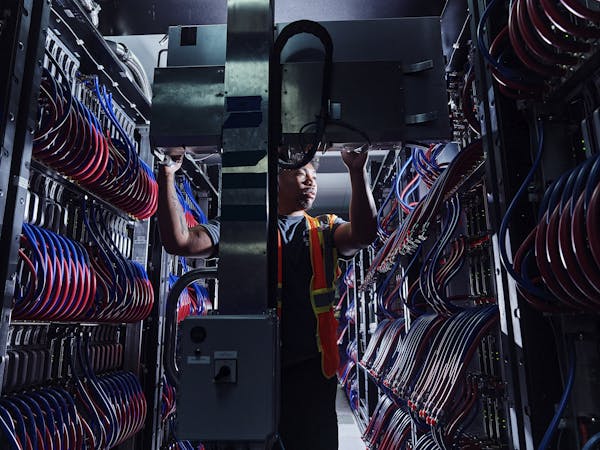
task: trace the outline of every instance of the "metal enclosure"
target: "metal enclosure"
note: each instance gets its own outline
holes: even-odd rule
[[[163,147],[190,146],[199,147],[209,147],[209,151],[218,147],[221,139],[221,128],[223,120],[224,98],[223,90],[224,74],[224,67],[189,67],[184,69],[160,68],[155,69],[154,81],[151,132],[154,146]]]
[[[340,119],[349,124],[360,124],[359,128],[366,130],[372,142],[385,142],[394,141],[405,133],[405,126],[399,118],[404,117],[405,101],[404,78],[401,62],[372,62],[368,64],[361,62],[335,62],[332,76],[331,113],[334,119]],[[283,135],[295,143],[294,137],[303,126],[313,120],[320,101],[320,91],[322,68],[322,63],[288,63],[284,65],[282,104],[283,124]],[[360,135],[349,133],[347,129],[332,125],[326,129],[325,141],[344,142],[361,139]]]
[[[180,328],[180,356],[181,387],[178,392],[176,434],[181,439],[200,440],[204,442],[253,441],[266,442],[276,430],[277,402],[278,349],[279,345],[277,318],[273,316],[209,316],[187,318]]]
[[[443,139],[451,137],[444,76],[445,64],[442,52],[440,23],[437,17],[420,17],[376,20],[320,22],[331,35],[334,45],[331,114],[333,119],[342,119],[368,134],[373,142],[399,141],[409,139]],[[221,25],[170,27],[168,67],[156,69],[154,111],[151,135],[155,145],[164,146],[190,145],[195,146],[213,145],[212,151],[217,151],[221,131],[217,109],[222,103],[221,92],[228,90],[218,87],[220,70],[224,70],[225,54],[219,54],[225,46],[227,28]],[[282,52],[281,62],[283,66],[282,123],[284,134],[293,141],[303,125],[313,120],[319,104],[322,52],[320,41],[312,35],[301,34],[292,38]],[[338,142],[350,142],[357,139],[356,133],[332,125],[326,132],[327,139]],[[419,34],[419,45],[414,45],[413,38]],[[198,81],[202,86],[203,92],[196,91]],[[275,30],[280,31],[286,24],[278,24]],[[189,35],[189,41],[184,40],[183,35]],[[241,48],[248,48],[245,42]],[[254,52],[252,58],[259,58]]]

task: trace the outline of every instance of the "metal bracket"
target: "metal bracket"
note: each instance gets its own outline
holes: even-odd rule
[[[409,125],[425,123],[435,121],[438,117],[438,111],[430,111],[430,112],[414,114],[405,116],[405,123]]]
[[[421,61],[416,63],[410,64],[402,65],[402,70],[404,74],[412,74],[425,71],[434,68],[433,60],[429,59],[430,60]]]

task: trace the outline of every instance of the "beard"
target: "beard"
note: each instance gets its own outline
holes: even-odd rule
[[[298,201],[298,204],[303,210],[307,210],[311,208],[314,202],[314,199],[303,196],[301,196]]]

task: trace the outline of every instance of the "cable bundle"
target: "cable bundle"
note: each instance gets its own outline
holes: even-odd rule
[[[351,359],[348,359],[345,364],[338,369],[338,380],[341,386],[346,386],[351,375],[353,371],[356,366],[356,362]]]
[[[420,437],[417,441],[415,445],[415,449],[422,450],[439,450],[440,446],[436,443],[433,437],[432,433],[426,433]]]
[[[97,276],[97,286],[94,307],[87,318],[104,322],[133,322],[144,320],[151,312],[154,300],[153,289],[146,271],[142,265],[137,262],[125,258],[121,251],[115,243],[107,227],[110,218],[92,203],[83,201],[82,210],[83,221],[91,244],[88,248],[91,258],[91,262]]]
[[[597,155],[559,177],[546,191],[538,213],[538,223],[519,248],[515,256],[514,267],[520,292],[534,307],[544,311],[598,311],[600,304],[600,241],[597,237],[597,231],[600,224],[600,159]],[[535,260],[536,273],[530,276],[528,260]]]
[[[183,290],[179,298],[177,309],[177,319],[178,323],[190,315],[203,315],[207,313],[207,306],[210,306],[209,294],[206,288],[200,284],[195,282],[190,284],[187,288]],[[205,214],[195,198],[189,181],[186,177],[182,179],[183,193],[176,183],[175,188],[178,199],[185,215],[187,226],[191,228],[208,222]],[[189,270],[185,257],[179,257],[179,261],[182,273],[187,273]],[[179,277],[172,272],[169,276],[169,290],[179,278]]]
[[[177,321],[180,322],[190,315],[206,315],[208,311],[208,306],[210,306],[210,300],[208,291],[205,286],[195,282],[191,284],[185,289],[182,292],[179,298],[177,309]],[[171,273],[169,276],[169,290],[179,278]],[[185,265],[184,273],[188,272],[187,265]],[[180,259],[185,263],[184,257]]]
[[[183,193],[176,184],[175,186],[176,192],[180,203],[183,209],[187,224],[190,228],[198,225],[207,223],[207,218],[201,207],[197,202],[190,183],[186,177],[182,179]]]
[[[387,240],[376,256],[365,277],[363,288],[373,282],[376,272],[387,272],[394,268],[398,255],[413,254],[419,249],[421,243],[425,241],[428,235],[428,229],[437,216],[444,202],[453,197],[463,183],[482,163],[484,158],[482,145],[480,139],[461,151],[437,178],[426,195],[410,212],[395,231]]]
[[[511,203],[501,224],[499,240],[502,261],[509,274],[516,281],[519,291],[532,306],[542,311],[552,312],[573,311],[597,311],[600,304],[600,241],[597,234],[600,219],[600,157],[596,156],[591,158],[564,174],[548,187],[539,208],[537,225],[529,234],[514,256],[514,267],[509,258],[506,243],[509,222],[515,207],[540,164],[543,148],[543,130],[540,123],[538,127],[538,150],[532,167]],[[536,273],[532,274],[530,261],[535,262]]]
[[[357,411],[359,406],[359,398],[358,377],[356,371],[350,371],[350,374],[347,379],[345,383],[345,390],[350,406],[353,411]]]
[[[147,407],[143,391],[136,377],[132,373],[119,372],[99,377],[94,373],[89,357],[89,339],[86,335],[74,337],[70,352],[71,372],[75,385],[76,395],[75,395],[87,445],[97,449],[110,449],[130,438],[142,428],[146,417]]]
[[[443,320],[438,315],[424,315],[417,318],[412,324],[408,332],[397,350],[397,357],[389,371],[382,380],[383,385],[394,393],[397,397],[405,397],[409,395],[418,377],[422,370],[424,360],[430,347],[432,337],[443,323]]]
[[[388,238],[393,228],[396,228],[394,221],[398,219],[399,213],[398,208],[400,208],[404,214],[409,214],[419,202],[410,199],[418,189],[421,181],[428,189],[432,185],[447,165],[448,164],[438,164],[436,160],[440,153],[445,148],[445,144],[433,144],[429,146],[416,146],[412,149],[411,154],[402,166],[392,183],[393,189],[391,189],[378,211],[377,215],[379,236],[382,241]],[[414,173],[413,177],[406,180],[404,188],[401,187],[411,167]],[[392,202],[389,208],[386,207],[391,200]],[[384,218],[383,215],[387,208],[387,213]]]
[[[398,218],[398,201],[395,195],[395,189],[390,189],[385,199],[379,208],[377,214],[377,226],[379,239],[383,242],[387,239],[396,227]],[[391,184],[396,185],[396,177]]]
[[[134,145],[117,118],[111,95],[94,78],[92,87],[96,94],[96,98],[107,120],[106,129],[102,127],[100,119],[81,101],[73,95],[67,77],[61,69],[59,64],[54,62],[60,77],[60,81],[55,79],[47,68],[43,72],[39,102],[41,110],[38,126],[34,137],[33,156],[40,161],[59,172],[108,202],[139,219],[150,218],[157,209],[158,187],[152,171],[148,165],[138,156]],[[109,127],[115,131],[111,136],[106,131]]]
[[[380,399],[376,407],[369,423],[363,435],[367,449],[392,450],[399,450],[404,449],[406,444],[410,441],[411,433],[411,418],[410,414],[397,406],[391,399],[384,395]]]
[[[410,440],[411,434],[411,416],[401,408],[398,408],[393,414],[388,423],[385,432],[382,432],[379,443],[375,448],[382,450],[402,450]]]
[[[79,450],[83,448],[84,442],[84,428],[79,416],[75,400],[68,391],[60,387],[46,388],[19,394],[13,394],[0,398],[0,442],[6,442],[11,450],[27,450],[31,449],[58,450],[68,449]]]
[[[429,425],[434,426],[442,425],[448,427],[446,432],[453,432],[458,424],[455,420],[464,414],[466,405],[473,405],[473,393],[469,391],[470,387],[466,381],[465,372],[483,337],[498,321],[498,310],[496,306],[486,306],[477,308],[468,309],[445,320],[431,342],[431,350],[423,363],[422,372],[425,376],[420,377],[415,383],[410,392],[407,391],[408,404],[411,409],[418,412],[420,417]]]
[[[384,319],[378,323],[376,328],[370,338],[369,343],[367,347],[364,351],[363,355],[359,363],[363,367],[369,369],[372,365],[374,360],[381,345],[383,339],[389,327],[392,325],[393,321],[388,319]]]
[[[425,258],[420,271],[419,286],[420,291],[428,303],[437,314],[450,315],[459,309],[450,302],[445,294],[447,285],[454,275],[456,275],[462,266],[466,252],[466,244],[464,238],[453,240],[450,253],[442,265],[441,259],[444,249],[449,242],[457,227],[460,217],[461,210],[459,198],[455,195],[447,204],[447,212],[442,224],[442,229],[437,239]]]
[[[114,443],[106,448],[112,448],[129,439],[141,430],[144,424],[147,412],[147,407],[145,397],[142,388],[134,374],[123,372],[103,376],[99,378],[99,385],[107,394],[109,400],[114,407],[117,414],[118,432],[114,433]]]
[[[89,317],[96,294],[96,273],[91,262],[88,252],[84,246],[77,242],[43,228],[24,223],[19,252],[20,266],[15,297],[15,304],[12,315],[15,319],[65,321],[78,321]]]
[[[405,324],[404,319],[397,319],[390,323],[377,337],[377,352],[375,357],[373,357],[373,352],[365,353],[360,363],[373,377],[378,378],[384,375],[387,371],[389,363],[395,359],[397,349],[401,347],[403,336],[405,333]],[[374,335],[371,342],[376,339]]]
[[[590,51],[590,41],[600,38],[600,12],[589,8],[583,3],[576,0],[516,0],[511,3],[507,25],[495,37],[488,52],[483,41],[482,30],[489,15],[497,0],[491,0],[482,15],[477,29],[479,50],[492,68],[492,74],[498,84],[500,92],[513,99],[540,97],[547,88],[546,81],[558,78],[566,74],[569,69],[580,62],[582,53]],[[511,61],[506,60],[506,51],[509,47],[514,55]]]

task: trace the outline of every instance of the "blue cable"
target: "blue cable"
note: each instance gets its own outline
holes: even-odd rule
[[[94,391],[96,391],[97,396],[101,401],[104,408],[103,414],[108,420],[110,424],[109,429],[106,434],[107,442],[113,443],[113,440],[118,429],[118,420],[113,406],[107,393],[103,390],[98,378],[93,371],[89,358],[89,337],[84,336],[83,351],[81,345],[81,339],[77,339],[78,353],[85,374]],[[98,405],[100,402],[96,402]]]
[[[513,211],[521,197],[527,188],[540,164],[543,151],[544,134],[542,121],[538,121],[539,124],[537,128],[538,133],[538,149],[532,167],[522,183],[510,204],[502,220],[499,232],[499,248],[503,265],[508,273],[515,281],[518,284],[531,293],[548,301],[553,301],[547,292],[537,287],[527,280],[523,279],[514,269],[513,265],[509,259],[506,247],[506,238],[509,224]]]
[[[590,173],[586,186],[585,205],[585,211],[589,203],[594,190],[598,184],[600,180],[600,157],[596,157],[596,161],[595,161]]]
[[[3,399],[0,403],[0,425],[0,429],[4,431],[4,434],[11,446],[11,450],[20,450],[18,439],[22,442],[25,442],[26,432],[23,418],[21,414],[15,414],[18,430],[15,426],[13,419],[13,414],[3,405],[9,401]]]
[[[436,288],[435,279],[436,270],[440,258],[444,249],[455,230],[460,218],[461,208],[460,202],[458,198],[456,198],[456,205],[453,200],[450,203],[452,213],[451,214],[451,222],[447,224],[440,234],[444,238],[437,241],[437,250],[433,257],[432,261],[429,267],[429,279],[436,293],[448,308],[451,311],[455,312],[463,309],[449,302],[445,292],[445,288],[452,278],[458,271],[462,265],[463,259],[460,265],[447,275],[443,286],[439,289]]]
[[[52,439],[52,446],[54,446],[54,442],[59,432],[57,425],[58,420],[55,420],[55,415],[53,410],[48,401],[38,392],[32,392],[28,394],[31,400],[37,404],[42,412],[46,414],[42,415],[45,419],[46,426],[48,429]]]
[[[46,405],[50,414],[52,424],[54,425],[54,420],[56,420],[56,434],[61,444],[59,450],[63,450],[66,444],[63,439],[62,431],[63,427],[68,427],[68,423],[64,414],[64,412],[56,398],[51,393],[49,390],[45,389],[42,391],[37,391],[30,394],[37,398]]]
[[[394,314],[390,311],[386,309],[383,300],[384,295],[386,290],[400,263],[400,258],[397,258],[396,262],[382,283],[377,291],[377,295],[379,306],[381,310],[387,317],[392,318],[397,318],[400,316]]]
[[[600,432],[595,434],[587,441],[582,449],[583,450],[590,450],[597,449],[600,445]]]
[[[513,80],[527,82],[523,75],[505,66],[491,55],[483,40],[483,28],[491,11],[496,4],[498,0],[492,0],[486,7],[483,13],[480,17],[476,32],[477,38],[477,46],[481,54],[488,63],[504,76]]]
[[[584,191],[587,182],[590,178],[590,173],[594,166],[598,161],[600,159],[598,155],[592,157],[587,159],[584,163],[582,169],[579,173],[577,180],[573,189],[573,199],[571,203],[570,208],[571,215],[573,214],[577,201],[579,197]]]
[[[382,215],[385,208],[391,199],[393,194],[395,190],[391,189],[388,194],[386,198],[379,209],[377,213],[377,224],[378,230],[383,236],[387,237],[390,235],[382,228],[381,223]],[[393,182],[391,183],[395,185],[397,176],[395,177]]]
[[[184,191],[186,192],[188,200],[189,200],[193,207],[192,213],[196,213],[198,217],[197,218],[199,224],[204,224],[208,221],[206,216],[204,212],[200,206],[197,202],[194,196],[189,180],[186,178],[184,178],[183,183]]]
[[[433,172],[428,165],[431,166],[431,165],[427,158],[426,158],[424,150],[418,148],[414,148],[412,152],[413,166],[416,172],[423,178],[427,177],[432,178],[436,177],[435,168]]]
[[[25,425],[26,425],[27,433],[30,438],[33,448],[36,449],[38,448],[38,444],[37,425],[34,419],[34,415],[31,409],[24,401],[17,397],[12,397],[11,401],[18,408],[20,413],[29,418]]]
[[[576,364],[576,348],[571,338],[569,345],[570,349],[569,364],[569,370],[568,377],[565,388],[558,407],[553,418],[546,431],[538,448],[538,450],[546,450],[550,444],[550,443],[565,409],[574,383]]]
[[[101,93],[99,82],[97,77],[94,77],[94,89],[99,102],[102,109],[111,122],[112,122],[125,141],[124,148],[126,155],[126,163],[122,173],[116,178],[120,178],[127,173],[130,166],[132,169],[124,181],[124,185],[128,185],[137,168],[136,161],[137,155],[133,149],[134,148],[127,135],[114,115],[112,108],[111,100],[106,95],[106,88],[104,87]],[[113,138],[113,143],[116,145],[118,141]]]
[[[403,176],[408,167],[412,164],[413,157],[411,156],[406,160],[404,164],[401,168],[396,179],[395,188],[396,197],[398,201],[408,209],[410,210],[414,209],[414,208],[405,203],[401,197],[400,186]]]

